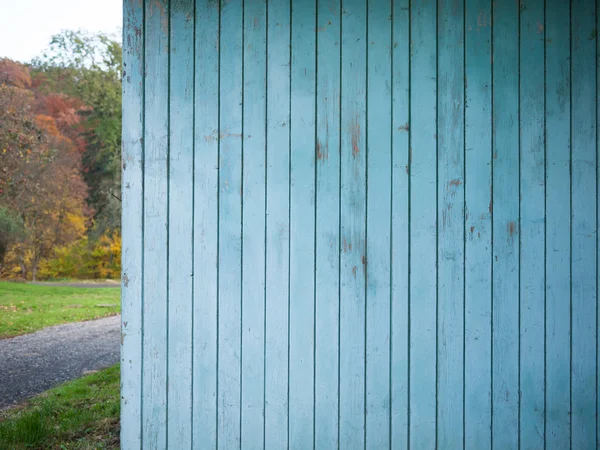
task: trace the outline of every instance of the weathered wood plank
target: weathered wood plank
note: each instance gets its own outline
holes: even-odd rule
[[[543,449],[544,411],[544,347],[545,255],[545,190],[544,119],[544,85],[540,82],[544,77],[544,1],[530,0],[520,13],[520,76],[519,80],[520,98],[520,200],[520,343],[520,430],[519,443],[521,449]]]
[[[437,427],[436,418],[436,371],[437,367],[436,354],[437,332],[436,327],[437,289],[437,274],[436,203],[437,191],[436,168],[437,148],[436,135],[437,131],[436,114],[437,77],[436,68],[437,57],[436,48],[437,10],[435,2],[411,2],[410,19],[411,40],[410,87],[410,181],[410,323],[409,375],[410,448],[427,449],[435,447]]]
[[[438,147],[437,164],[437,236],[438,284],[437,331],[438,335],[437,352],[437,448],[459,448],[463,445],[464,333],[464,263],[465,216],[464,103],[464,3],[460,0],[439,0],[438,5],[438,38],[437,143]]]
[[[465,447],[471,449],[491,449],[491,303],[492,255],[491,242],[492,234],[491,219],[492,215],[491,198],[492,182],[491,167],[492,158],[491,139],[491,74],[491,4],[486,0],[466,0],[465,10],[465,206],[466,239],[465,244],[465,382],[464,429]]]
[[[370,0],[368,4],[368,34],[367,97],[366,160],[367,174],[366,249],[363,267],[366,272],[366,310],[365,314],[366,338],[366,382],[365,429],[367,449],[390,448],[390,305],[391,295],[390,288],[391,214],[391,174],[392,170],[391,145],[391,126],[392,122],[391,99],[391,3],[387,0]]]
[[[315,307],[315,447],[321,449],[338,449],[339,387],[338,383],[339,327],[339,255],[340,159],[340,6],[340,0],[321,1],[318,2],[317,45],[317,102],[316,106],[317,136],[316,236]]]
[[[168,340],[167,403],[168,407],[167,428],[167,448],[184,448],[190,446],[192,437],[192,396],[193,288],[193,249],[194,129],[194,4],[186,0],[172,0],[170,4],[169,93],[169,197],[168,296]]]
[[[168,142],[169,128],[168,124],[169,32],[169,9],[166,0],[146,0],[145,41],[145,101],[144,156],[144,229],[143,340],[143,367],[142,384],[143,408],[142,443],[145,448],[165,448],[167,443],[167,318],[168,311],[167,294],[168,228]]]
[[[393,101],[392,106],[392,187],[391,274],[390,346],[391,358],[390,378],[391,386],[391,448],[408,448],[408,385],[409,363],[408,353],[409,343],[409,255],[409,162],[410,109],[409,98],[410,63],[409,4],[408,0],[392,1],[392,76],[391,85]]]
[[[571,322],[572,326],[571,343],[572,347],[571,364],[571,448],[592,448],[597,445],[596,414],[596,348],[597,344],[596,327],[597,302],[596,277],[597,250],[596,245],[596,209],[597,203],[595,199],[597,174],[596,129],[597,125],[596,110],[596,17],[597,5],[593,2],[582,0],[571,0],[571,130],[572,134],[571,161],[571,275]]]
[[[229,1],[221,0],[219,48],[220,58],[219,129],[216,137],[219,141],[219,242],[218,268],[219,272],[218,311],[218,382],[217,399],[218,447],[235,448],[240,447],[241,419],[241,299],[242,287],[241,283],[242,241],[242,113],[243,25],[242,14],[243,6],[241,0]]]
[[[243,98],[243,239],[242,286],[242,377],[241,448],[263,448],[264,391],[265,349],[264,343],[265,285],[265,255],[266,135],[265,130],[266,108],[266,4],[264,0],[244,3],[244,75]]]
[[[143,141],[144,131],[144,5],[142,0],[128,0],[123,2],[123,74],[122,85],[123,89],[122,162],[122,227],[121,236],[124,243],[122,255],[121,300],[122,307],[121,324],[121,445],[126,449],[141,448],[142,368],[143,266],[143,177],[144,155]]]
[[[546,65],[545,99],[546,107],[546,265],[546,428],[546,449],[562,449],[570,447],[570,329],[570,273],[570,225],[570,76],[569,53],[570,11],[568,2],[552,0],[546,3],[545,37]]]
[[[492,17],[493,23],[493,99],[492,114],[493,185],[492,199],[493,243],[492,366],[492,395],[493,415],[492,432],[494,448],[518,448],[519,380],[519,242],[520,238],[519,221],[519,118],[518,62],[518,4],[514,2],[496,2],[493,7]]]
[[[218,253],[218,201],[219,197],[218,180],[219,159],[218,155],[219,97],[219,6],[210,0],[196,0],[195,47],[195,70],[194,101],[195,105],[194,178],[194,321],[193,336],[194,340],[193,361],[193,448],[217,449],[217,335]]]
[[[290,142],[291,148],[290,179],[290,294],[289,415],[289,444],[291,448],[305,449],[312,448],[314,441],[314,342],[315,324],[314,320],[315,298],[315,208],[316,144],[315,140],[316,60],[316,1],[305,0],[299,8],[292,5],[291,30],[291,93]]]
[[[267,220],[266,266],[266,322],[265,439],[265,448],[280,449],[288,448],[288,389],[289,383],[288,360],[289,328],[289,220],[290,108],[290,4],[289,0],[268,3],[267,44]]]
[[[340,278],[340,407],[340,448],[364,449],[365,405],[365,305],[366,219],[366,141],[365,136],[366,126],[366,1],[352,0],[342,4],[341,27],[342,36],[341,81],[342,86],[341,107],[341,223],[340,232],[341,257]]]

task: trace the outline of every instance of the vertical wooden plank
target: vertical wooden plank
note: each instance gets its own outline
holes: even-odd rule
[[[242,302],[242,377],[241,448],[263,448],[264,390],[264,372],[265,254],[265,169],[266,72],[266,2],[263,0],[244,3],[244,75],[243,98],[243,235]]]
[[[343,3],[341,20],[342,34],[341,82],[342,86],[340,122],[341,130],[341,209],[340,244],[341,248],[340,273],[340,404],[339,417],[340,448],[364,448],[365,404],[365,273],[366,203],[366,142],[365,138],[366,106],[366,0],[349,0]]]
[[[367,238],[366,259],[363,263],[366,274],[366,375],[366,420],[366,449],[390,448],[390,328],[390,302],[391,190],[391,174],[392,170],[391,147],[391,6],[390,0],[369,0],[368,5],[367,40],[368,44],[367,87],[367,126],[366,130],[367,152],[367,212]]]
[[[140,0],[124,0],[123,5],[123,87],[122,166],[122,240],[124,244],[122,253],[121,320],[121,446],[126,449],[141,448],[142,357],[143,273],[143,177],[144,151],[143,146],[144,100],[144,3]]]
[[[167,403],[168,407],[167,428],[167,447],[183,448],[191,446],[192,434],[192,340],[193,300],[192,296],[193,274],[193,192],[194,100],[193,96],[194,76],[194,4],[187,0],[172,0],[170,6],[169,93],[169,185],[168,310],[168,342]]]
[[[437,133],[438,153],[437,160],[438,182],[437,186],[438,298],[437,331],[438,335],[437,354],[438,367],[437,382],[437,447],[442,448],[460,448],[463,444],[463,415],[464,286],[465,193],[464,151],[464,4],[461,0],[438,0],[438,83],[437,98],[438,128]]]
[[[391,366],[390,370],[391,410],[391,448],[408,448],[408,384],[409,362],[408,354],[409,336],[409,206],[409,153],[410,113],[409,94],[410,66],[409,47],[410,43],[409,10],[409,0],[392,2],[392,94],[392,175],[391,270],[391,285],[390,338]]]
[[[409,354],[410,372],[409,376],[410,448],[434,448],[436,444],[436,371],[437,367],[436,354],[437,339],[436,320],[437,297],[436,288],[437,275],[436,200],[436,160],[437,152],[436,93],[437,89],[436,50],[437,9],[436,2],[415,2],[411,4],[410,19],[411,40],[410,87],[410,171],[410,345]]]
[[[518,23],[519,5],[515,2],[496,2],[493,7],[493,104],[492,108],[493,140],[493,194],[493,267],[492,344],[492,385],[493,421],[492,425],[493,447],[501,449],[518,447],[519,379],[519,189],[519,125],[518,70]]]
[[[142,384],[143,410],[142,443],[145,448],[166,448],[167,408],[167,308],[168,214],[168,130],[169,26],[169,10],[166,0],[146,0],[145,39],[145,118],[144,141],[145,146],[144,165],[144,289],[143,338],[143,367]]]
[[[544,4],[542,0],[529,0],[520,12],[520,101],[520,212],[520,387],[521,403],[519,444],[521,449],[542,449],[544,445],[544,331],[545,281],[544,275],[545,255],[545,209],[544,96]]]
[[[593,448],[597,443],[595,414],[596,410],[596,311],[597,306],[596,275],[597,250],[596,245],[596,200],[593,195],[596,191],[596,53],[596,2],[573,0],[571,6],[571,126],[572,136],[571,159],[571,219],[572,223],[571,234],[572,249],[571,258],[572,333],[571,384],[572,393],[571,406],[571,448]]]
[[[340,108],[340,0],[322,0],[318,2],[317,45],[317,144],[316,241],[315,299],[316,305],[315,314],[315,448],[324,449],[338,449],[338,386],[339,280],[339,225],[340,155],[339,132]]]
[[[546,317],[546,449],[569,449],[570,443],[570,265],[570,182],[570,68],[569,64],[570,14],[569,3],[558,0],[546,0],[545,21],[546,78],[545,91],[546,115]]]
[[[241,373],[241,321],[242,203],[242,105],[243,39],[242,0],[229,1],[221,0],[219,49],[220,57],[219,127],[217,138],[220,144],[219,153],[219,245],[218,266],[219,270],[218,315],[218,382],[217,399],[218,447],[235,448],[240,446]]]
[[[288,428],[287,424],[288,400],[289,286],[289,189],[290,87],[290,4],[289,0],[268,3],[267,34],[267,194],[266,291],[266,316],[265,445],[267,449],[288,449]]]
[[[491,3],[486,0],[466,0],[465,9],[465,222],[466,229],[465,254],[465,389],[464,408],[465,422],[464,427],[465,449],[491,449],[491,290],[492,266],[491,241],[492,237],[491,170],[492,157],[491,140],[491,91]]]
[[[218,310],[217,305],[218,279],[218,174],[219,160],[218,156],[219,92],[219,3],[209,0],[196,0],[195,45],[195,94],[194,187],[194,275],[193,384],[193,448],[217,449],[217,329]]]
[[[316,60],[316,1],[306,0],[296,7],[292,4],[291,33],[291,100],[290,135],[291,155],[290,174],[291,178],[290,209],[290,291],[289,418],[289,446],[295,449],[312,448],[314,441],[314,342],[315,324],[314,320],[315,294],[314,278],[315,274],[315,178],[316,144],[315,140]]]

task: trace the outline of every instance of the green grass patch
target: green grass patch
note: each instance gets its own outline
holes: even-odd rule
[[[49,326],[65,323],[94,319],[117,314],[120,310],[120,288],[86,288],[32,285],[18,283],[0,282],[0,339],[33,332]]]
[[[110,368],[62,385],[32,399],[24,405],[0,412],[0,450],[41,449],[119,449],[119,413],[120,409],[119,398],[119,365]]]

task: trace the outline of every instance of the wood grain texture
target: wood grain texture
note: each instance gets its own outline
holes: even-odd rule
[[[298,7],[292,2],[291,26],[290,145],[290,267],[289,378],[289,444],[290,448],[307,449],[312,448],[314,443],[314,384],[315,284],[315,184],[316,144],[315,140],[316,60],[316,2],[306,1]]]
[[[485,0],[466,0],[465,5],[465,222],[466,229],[465,252],[465,343],[464,366],[465,375],[464,418],[465,448],[490,449],[491,445],[492,404],[491,399],[491,349],[492,273],[492,151],[491,144],[492,84],[491,51],[492,41],[491,4]]]
[[[169,6],[166,0],[146,0],[145,11],[145,84],[144,171],[144,246],[143,323],[142,424],[142,445],[162,448],[167,446],[167,384],[168,284],[168,191],[169,125],[168,121],[169,101]]]
[[[264,341],[265,287],[265,254],[266,136],[265,128],[266,106],[266,3],[262,1],[244,3],[244,68],[252,66],[252,70],[244,70],[243,95],[243,177],[242,195],[243,213],[242,310],[241,429],[241,448],[263,448],[263,442],[265,351]]]
[[[286,0],[268,4],[267,37],[267,200],[266,283],[266,301],[265,438],[265,448],[282,449],[288,448],[289,358],[289,253],[290,234],[289,213],[290,177],[290,51],[289,47],[291,14],[290,2]]]
[[[571,327],[570,312],[570,259],[571,255],[570,186],[571,181],[570,172],[570,76],[569,53],[570,9],[566,2],[549,1],[546,10],[545,36],[546,58],[545,101],[546,141],[546,364],[546,428],[545,439],[547,449],[570,448],[570,404],[571,400],[570,377],[570,361],[571,357],[570,342]]]
[[[123,68],[122,85],[123,89],[122,156],[122,228],[121,235],[124,245],[122,254],[121,299],[122,308],[121,323],[121,434],[120,438],[123,448],[141,448],[142,378],[143,256],[143,175],[144,155],[143,151],[144,123],[144,59],[144,5],[142,0],[124,2],[123,15],[123,40],[126,44],[123,48]]]
[[[193,313],[193,238],[194,143],[194,4],[184,0],[172,0],[170,6],[169,93],[169,188],[168,317],[168,367],[167,378],[168,425],[167,448],[183,448],[190,444],[192,433],[192,375]]]
[[[392,92],[392,161],[391,200],[392,206],[391,239],[391,277],[390,334],[390,398],[391,432],[390,440],[392,448],[407,448],[409,433],[408,387],[409,373],[409,256],[410,252],[409,239],[410,213],[409,209],[410,169],[410,98],[409,94],[410,74],[410,52],[409,1],[397,1],[392,3],[392,78],[390,83]]]
[[[465,197],[464,188],[465,184],[464,77],[464,46],[459,45],[464,36],[464,5],[462,1],[448,0],[438,2],[438,38],[437,139],[438,150],[437,159],[437,261],[438,275],[437,300],[437,447],[442,448],[461,448],[463,441],[464,329]]]
[[[219,127],[219,53],[219,8],[205,0],[195,0],[195,47],[194,100],[195,104],[194,127],[195,131],[194,148],[194,279],[193,380],[193,427],[192,448],[217,449],[217,399],[218,281],[218,250],[219,234],[218,229],[219,171],[219,144],[216,138]]]
[[[492,241],[493,254],[492,269],[493,279],[492,290],[492,427],[493,449],[517,448],[519,428],[519,257],[520,227],[519,192],[519,110],[518,67],[519,59],[518,20],[519,8],[516,2],[496,2],[492,9],[493,31],[493,63],[492,150],[493,154],[492,165],[493,170],[492,191]]]
[[[366,274],[366,310],[365,314],[366,338],[366,371],[365,375],[366,401],[365,449],[390,448],[390,308],[391,194],[391,174],[392,170],[391,145],[391,32],[391,6],[388,0],[371,0],[368,6],[367,40],[368,44],[367,85],[366,159],[367,175],[366,260],[362,262]]]
[[[318,2],[317,44],[316,141],[317,171],[316,188],[315,311],[315,448],[326,449],[338,449],[339,412],[338,408],[339,392],[338,377],[339,373],[338,358],[339,340],[339,277],[340,273],[339,256],[340,242],[339,238],[340,188],[340,44],[340,0]]]
[[[597,220],[595,193],[597,177],[596,119],[596,41],[596,5],[590,1],[573,0],[571,6],[572,15],[571,22],[571,170],[572,181],[571,186],[571,315],[572,332],[571,337],[571,448],[592,448],[598,443],[595,417],[596,405],[596,347],[598,342],[596,333],[597,297],[597,250],[596,246]]]
[[[242,154],[243,126],[242,122],[243,42],[243,0],[229,1],[221,0],[219,49],[220,53],[219,88],[219,127],[216,137],[219,143],[219,230],[218,267],[219,273],[218,290],[218,329],[217,416],[218,446],[226,448],[239,448],[241,441],[241,384],[242,350],[241,346],[242,270],[242,194],[243,158]]]
[[[409,287],[410,291],[409,396],[409,447],[417,449],[430,449],[436,447],[437,425],[437,316],[437,202],[437,111],[437,49],[436,40],[437,18],[437,5],[433,2],[413,2],[410,11],[411,50],[410,75],[410,142],[409,153],[410,175],[410,276]]]
[[[520,130],[519,134],[520,164],[520,331],[519,379],[520,389],[520,432],[519,443],[521,449],[543,449],[544,439],[543,435],[545,411],[544,398],[544,364],[545,344],[544,340],[545,274],[544,266],[545,244],[545,172],[544,149],[544,85],[537,81],[544,78],[544,35],[543,28],[544,6],[542,1],[530,1],[527,8],[520,12],[520,75],[519,79],[520,101]]]
[[[340,120],[341,132],[341,216],[340,237],[341,254],[340,265],[340,370],[339,448],[364,448],[365,442],[365,329],[366,235],[366,96],[367,21],[365,1],[355,0],[343,3],[341,14],[341,84],[342,88]]]

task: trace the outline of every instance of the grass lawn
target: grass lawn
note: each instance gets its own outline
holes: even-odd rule
[[[110,368],[62,385],[35,397],[23,405],[0,412],[0,450],[43,449],[119,449],[119,366]]]
[[[120,288],[87,288],[31,285],[19,283],[0,282],[0,339],[33,332],[48,326],[71,322],[83,321],[117,314],[120,310]]]

